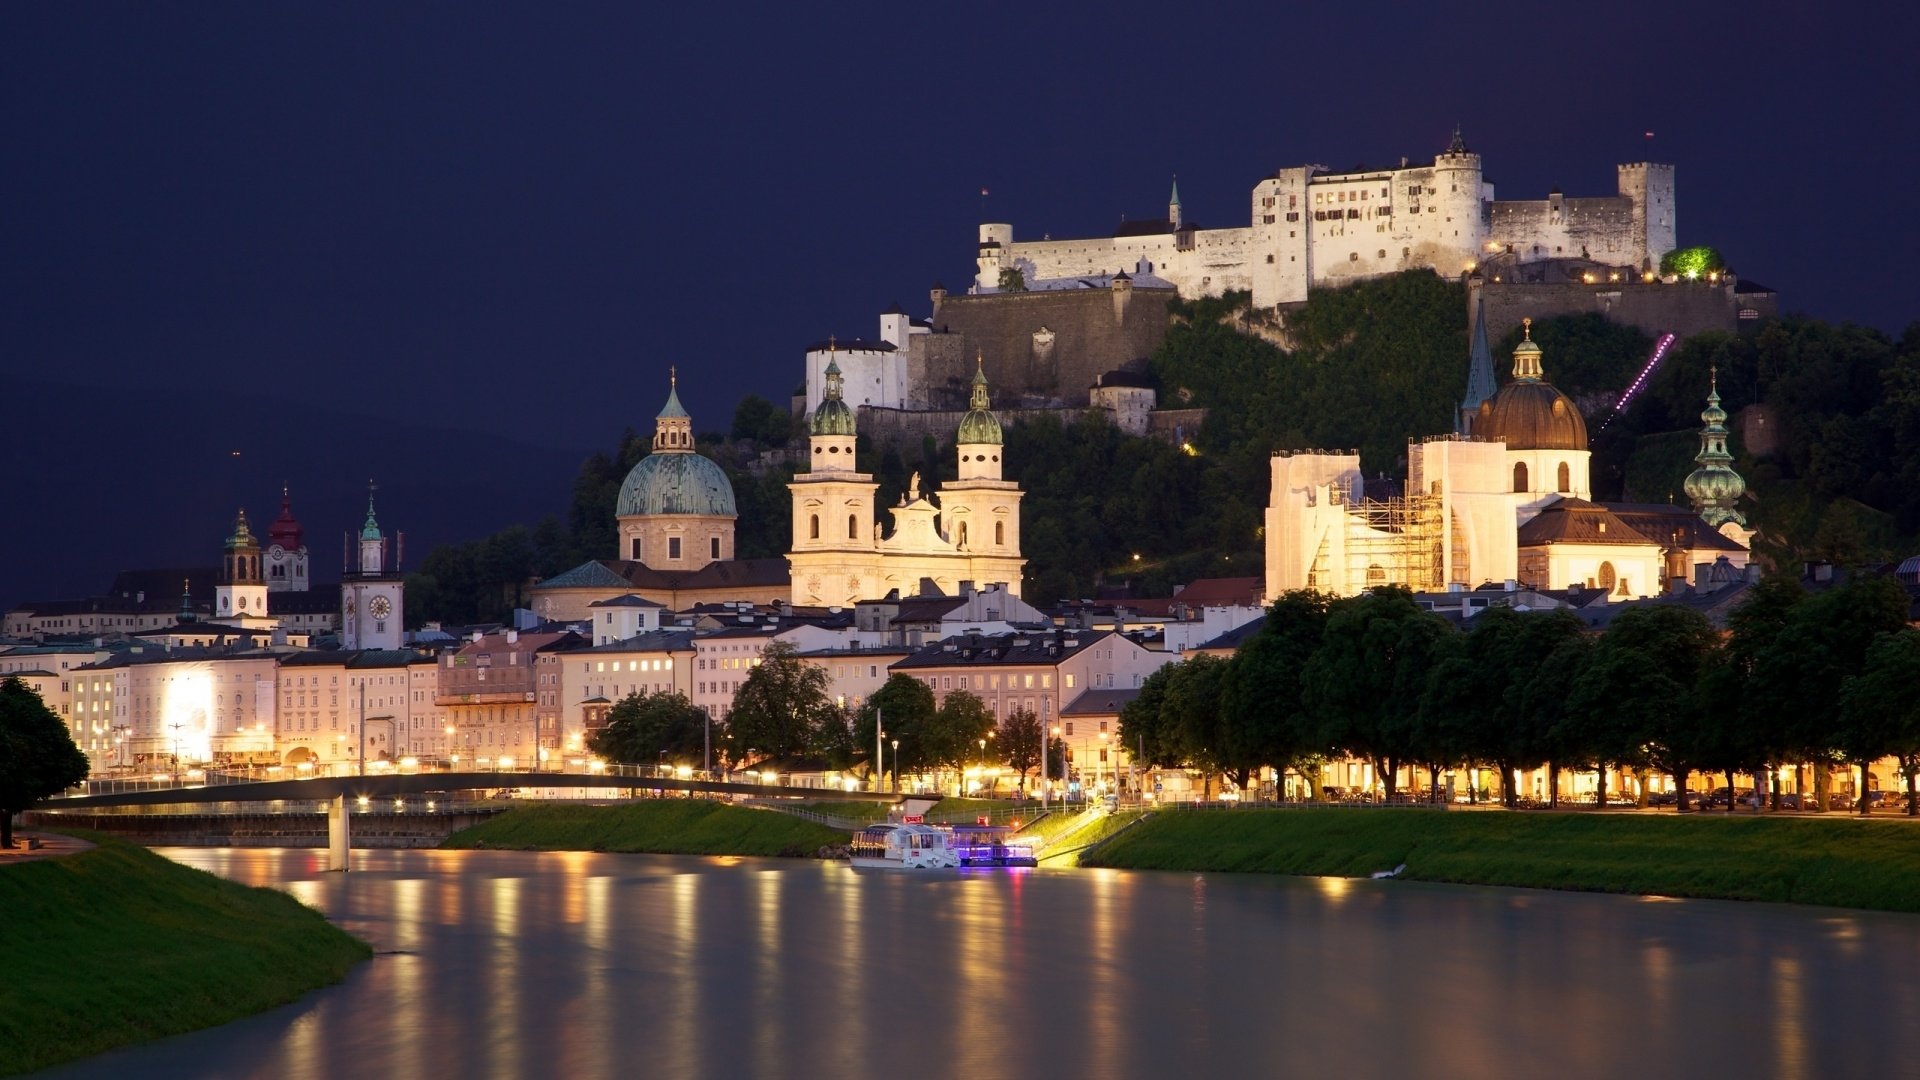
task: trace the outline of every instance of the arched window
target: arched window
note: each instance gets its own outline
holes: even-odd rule
[[[1570,468],[1567,462],[1561,462],[1558,467],[1558,480],[1557,491],[1561,493],[1570,493],[1571,489],[1570,482]]]
[[[820,539],[820,523],[818,515],[810,515],[810,538],[816,540]]]
[[[1004,522],[995,522],[995,545],[1005,546],[1005,531]]]
[[[858,539],[858,522],[857,515],[849,515],[848,522],[848,532],[849,538]]]
[[[1514,492],[1525,492],[1529,490],[1527,465],[1523,462],[1516,462],[1513,475],[1514,481],[1513,488]]]

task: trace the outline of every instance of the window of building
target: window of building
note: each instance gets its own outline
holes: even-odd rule
[[[681,538],[677,537],[668,537],[668,554],[669,560],[678,560],[682,557]]]
[[[1005,530],[1003,522],[995,522],[995,545],[1003,545],[1006,543],[1005,538]]]
[[[1570,493],[1570,469],[1568,463],[1562,462],[1558,465],[1557,488],[1558,493]]]
[[[1523,462],[1516,462],[1513,474],[1513,491],[1518,492],[1525,492],[1529,490],[1527,465]]]
[[[810,515],[809,532],[810,539],[818,540],[820,537],[820,527],[818,515]]]
[[[721,541],[718,536],[710,538],[710,558],[717,561],[721,558]]]
[[[1073,722],[1069,721],[1064,724],[1064,734],[1067,736],[1072,736],[1074,732]]]
[[[848,520],[848,535],[850,539],[858,539],[858,522],[857,515],[849,515]]]
[[[633,537],[630,542],[630,558],[634,561],[642,561],[642,540],[638,537]]]

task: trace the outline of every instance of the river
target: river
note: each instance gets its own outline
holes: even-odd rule
[[[324,873],[324,851],[170,848],[167,856],[236,880],[284,888],[373,944],[378,954],[343,982],[292,1005],[220,1028],[104,1055],[46,1074],[61,1077],[991,1077],[1739,1077],[1920,1077],[1920,917],[1794,907],[1349,880],[1105,871],[1015,871],[927,877],[811,861],[483,851],[356,851],[351,875]]]

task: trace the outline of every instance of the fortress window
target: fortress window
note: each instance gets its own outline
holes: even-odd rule
[[[1269,264],[1273,264],[1275,261],[1274,257],[1271,253],[1266,256],[1266,262]]]
[[[1357,262],[1359,258],[1358,252],[1350,252],[1349,259],[1350,257],[1350,262]]]
[[[1528,471],[1525,462],[1517,462],[1514,467],[1513,480],[1513,491],[1518,492],[1528,492]]]

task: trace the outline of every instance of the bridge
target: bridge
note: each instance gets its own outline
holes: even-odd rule
[[[328,803],[329,870],[347,871],[351,839],[350,806],[363,799],[471,790],[564,789],[646,789],[666,792],[727,794],[764,798],[802,798],[814,801],[899,803],[906,795],[824,786],[800,786],[718,779],[706,773],[685,773],[668,767],[604,766],[580,769],[476,770],[460,772],[379,772],[363,775],[283,778],[284,769],[209,772],[195,778],[160,778],[145,780],[93,780],[37,804],[31,809],[52,812],[102,807],[210,804],[241,802],[306,801]]]

